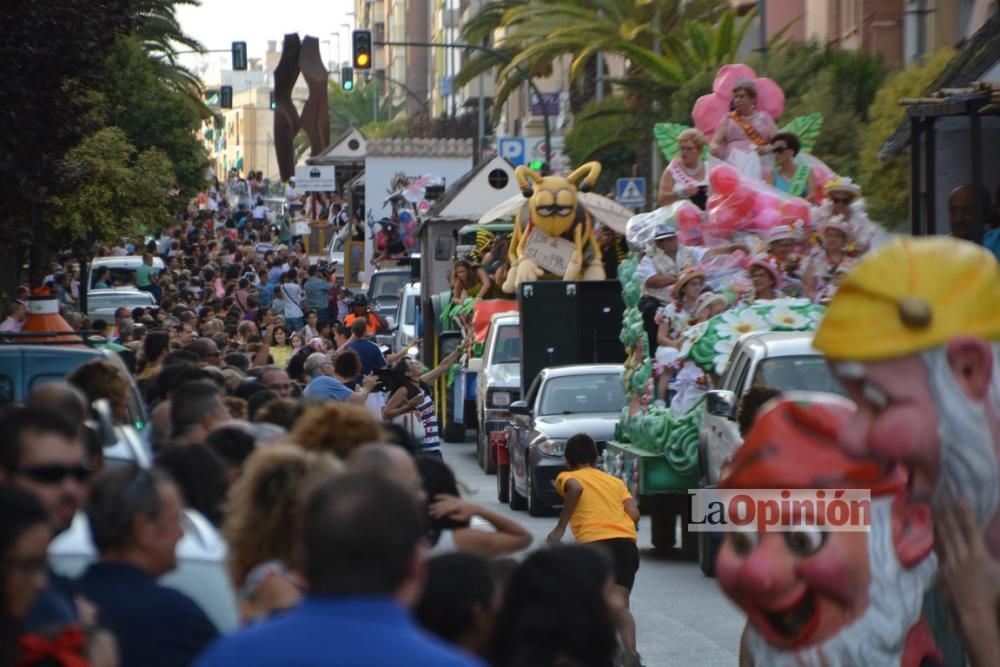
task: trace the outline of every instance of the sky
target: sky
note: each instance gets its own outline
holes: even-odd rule
[[[339,46],[339,57],[332,58],[338,62],[349,58],[350,29],[341,24],[354,25],[353,0],[201,0],[200,6],[177,6],[177,17],[184,32],[200,41],[208,49],[230,49],[232,41],[246,41],[250,58],[262,58],[266,51],[268,40],[277,40],[279,51],[285,33],[298,32],[301,37],[311,35],[321,39],[321,52],[327,61]],[[229,54],[217,53],[202,57],[182,56],[184,64],[194,67],[205,62],[212,70],[220,66],[230,67],[231,61]],[[330,35],[339,33],[339,38]]]

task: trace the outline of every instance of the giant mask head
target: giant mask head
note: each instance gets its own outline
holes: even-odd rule
[[[870,531],[833,532],[807,526],[786,532],[726,532],[716,565],[718,581],[728,596],[748,614],[747,642],[754,664],[772,667],[811,665],[830,667],[853,665],[919,665],[922,658],[937,654],[921,616],[922,597],[933,581],[936,564],[928,506],[911,504],[905,491],[906,479],[901,467],[888,471],[875,460],[849,457],[837,444],[837,433],[852,416],[853,405],[836,397],[809,395],[776,399],[762,410],[719,486],[724,489],[867,489],[871,491]]]
[[[872,457],[884,463],[902,463],[910,472],[910,492],[917,501],[963,498],[975,513],[994,554],[1000,556],[1000,523],[997,519],[998,492],[997,467],[1000,427],[1000,268],[992,255],[972,243],[946,238],[920,239],[904,238],[893,241],[869,256],[844,280],[816,334],[815,345],[828,356],[833,370],[859,407],[840,437],[840,444],[853,454]]]

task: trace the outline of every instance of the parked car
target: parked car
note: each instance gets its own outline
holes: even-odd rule
[[[757,332],[747,334],[738,341],[731,353],[729,362],[718,387],[707,392],[699,440],[700,485],[704,488],[718,485],[721,467],[743,441],[736,420],[737,407],[742,396],[754,385],[765,385],[784,391],[803,391],[845,394],[844,390],[830,372],[827,362],[820,352],[813,348],[813,332]],[[699,547],[699,561],[704,573],[711,576],[717,543],[710,532],[698,533]]]
[[[106,289],[92,289],[87,292],[87,315],[92,320],[103,319],[109,322],[113,321],[115,311],[119,308],[124,307],[131,310],[137,307],[146,308],[157,306],[153,294],[130,287],[117,287]]]
[[[234,630],[238,624],[238,611],[236,598],[227,567],[227,545],[217,529],[197,511],[187,509],[182,512],[181,521],[184,534],[177,546],[177,568],[163,577],[159,582],[185,594],[197,603],[222,634]],[[49,548],[49,561],[54,571],[66,577],[78,577],[97,556],[92,542],[90,528],[83,511],[77,513],[70,527],[53,540]]]
[[[524,401],[517,401],[510,404],[511,420],[507,440],[509,462],[509,504],[512,509],[527,509],[532,516],[541,516],[550,508],[563,502],[554,487],[555,477],[565,469],[564,452],[566,439],[577,433],[588,433],[596,440],[601,451],[612,438],[620,413],[626,402],[621,380],[623,369],[622,365],[602,364],[587,364],[543,369],[529,388]]]
[[[68,374],[83,364],[94,359],[103,359],[119,367],[120,373],[128,380],[130,395],[128,419],[137,429],[142,430],[145,425],[145,411],[137,385],[116,352],[90,343],[77,345],[55,345],[43,343],[32,343],[28,337],[15,336],[0,341],[0,405],[17,402],[23,402],[35,387],[48,382],[63,381]]]
[[[386,319],[391,329],[395,323],[395,319],[400,297],[400,291],[404,285],[412,280],[410,267],[399,268],[394,267],[373,272],[367,288],[367,296],[368,302],[377,313]]]
[[[411,282],[404,285],[400,292],[395,319],[395,328],[392,335],[392,349],[396,351],[408,348],[419,336],[419,315],[418,311],[420,296],[420,282]],[[418,349],[411,350],[411,356],[416,356]]]
[[[511,416],[510,405],[520,399],[520,336],[519,315],[516,311],[493,314],[487,333],[481,358],[469,359],[468,369],[476,374],[477,446],[477,459],[482,470],[488,474],[496,473],[498,460],[496,444],[502,445],[504,435]],[[507,479],[498,480],[498,495],[503,503],[507,501]]]
[[[142,256],[133,255],[131,256],[120,256],[102,257],[94,259],[90,265],[88,288],[93,288],[97,282],[100,268],[109,268],[111,273],[109,287],[134,286],[134,275],[136,270],[143,262]],[[152,266],[158,273],[166,268],[163,261],[159,256],[154,256]]]

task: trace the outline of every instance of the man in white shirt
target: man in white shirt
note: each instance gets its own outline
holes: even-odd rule
[[[651,355],[655,348],[658,325],[655,321],[656,311],[670,300],[673,286],[682,270],[698,264],[707,253],[707,248],[681,246],[678,241],[676,228],[670,223],[661,223],[657,227],[654,237],[654,245],[640,261],[636,272],[643,285],[643,294],[638,306],[642,316],[650,347],[646,352]]]
[[[0,332],[8,332],[12,333],[20,331],[27,316],[27,311],[25,305],[17,301],[14,301],[8,305],[8,316],[0,325]]]
[[[297,190],[295,177],[291,177],[288,182],[285,189],[285,197],[287,202],[291,204],[301,203],[302,195]]]

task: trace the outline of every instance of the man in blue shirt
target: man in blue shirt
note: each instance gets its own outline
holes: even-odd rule
[[[378,346],[367,338],[367,326],[365,321],[361,319],[355,319],[350,326],[351,337],[344,348],[356,351],[361,359],[362,367],[359,377],[367,376],[375,370],[387,367],[386,359]]]
[[[475,657],[465,654],[428,634],[414,623],[408,610],[419,600],[426,571],[423,537],[423,512],[412,492],[395,482],[374,475],[349,473],[324,482],[306,500],[302,536],[305,576],[309,593],[298,607],[268,621],[220,640],[200,658],[195,667],[260,667],[278,665],[302,667],[474,667],[482,665]]]
[[[304,284],[305,297],[307,306],[317,312],[318,324],[322,325],[330,322],[329,298],[332,285],[329,281],[325,272],[319,274],[317,265],[309,265],[308,270],[308,278]]]
[[[179,488],[163,472],[146,470],[130,465],[112,470],[101,477],[92,489],[87,514],[93,541],[101,560],[89,566],[77,583],[78,592],[97,605],[101,624],[114,633],[118,641],[122,665],[141,665],[145,667],[186,667],[219,633],[198,605],[180,592],[158,584],[156,579],[177,567],[175,548],[183,533],[180,522],[183,505]]]

